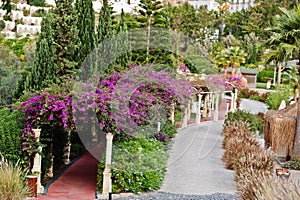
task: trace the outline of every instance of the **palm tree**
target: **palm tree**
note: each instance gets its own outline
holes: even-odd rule
[[[283,73],[286,75],[283,78],[283,82],[289,85],[289,86],[292,90],[292,92],[294,96],[294,100],[296,100],[299,92],[299,81],[300,79],[298,71],[294,66],[291,70],[291,71]]]
[[[214,58],[214,61],[216,65],[223,68],[224,69],[224,73],[226,76],[227,72],[227,69],[230,64],[230,62],[228,58],[228,53],[227,55],[226,50],[223,50],[221,51],[217,54],[216,55]]]
[[[277,63],[278,73],[278,75],[277,84],[279,88],[281,81],[281,77],[282,63],[288,59],[292,54],[292,51],[290,51],[291,49],[285,44],[280,42],[281,36],[281,34],[277,33],[273,33],[269,39],[264,43],[264,47],[265,46],[270,48],[270,51],[265,55],[264,56],[264,60],[266,64],[269,64],[274,61]]]
[[[236,67],[240,65],[241,63],[245,63],[246,59],[245,59],[247,54],[241,48],[237,46],[233,47],[230,47],[226,49],[227,58],[228,58],[230,65],[232,69],[232,73],[233,77],[235,75],[235,71]]]
[[[298,67],[298,71],[300,71],[300,5],[297,5],[294,9],[290,10],[288,10],[284,8],[280,8],[281,12],[282,10],[282,15],[276,17],[275,22],[273,27],[269,29],[269,30],[273,32],[273,34],[279,34],[275,37],[280,41],[280,46],[288,52],[294,52],[298,54],[298,60],[299,58]],[[296,157],[300,158],[300,99],[299,97],[298,102],[297,123],[295,139],[294,144],[293,155]]]

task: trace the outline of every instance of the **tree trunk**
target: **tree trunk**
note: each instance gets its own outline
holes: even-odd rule
[[[224,74],[227,75],[227,66],[224,66]]]
[[[294,142],[293,153],[293,157],[295,157],[300,158],[300,98],[298,99],[297,110],[297,121],[296,132]]]
[[[151,28],[151,16],[149,16],[147,20],[148,25],[147,30],[147,40],[146,55],[146,61],[148,62],[149,60],[150,44]]]
[[[281,81],[281,76],[282,62],[278,62],[278,74],[277,83],[278,87],[280,87]]]
[[[231,67],[232,67],[232,76],[235,76],[235,70],[236,64],[234,62]]]
[[[66,165],[70,163],[70,159],[71,147],[71,129],[69,129],[67,135],[67,141],[64,147],[64,153],[63,157],[64,159],[64,164],[66,164]]]

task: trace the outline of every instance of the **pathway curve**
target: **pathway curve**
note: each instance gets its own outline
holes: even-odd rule
[[[229,170],[225,169],[224,165],[221,160],[221,157],[223,153],[223,149],[221,148],[223,120],[216,122],[206,122],[199,125],[194,125],[180,131],[175,138],[168,163],[168,169],[165,181],[161,191],[180,194],[196,194],[200,195],[207,194],[222,193],[235,194],[234,180],[234,172]]]
[[[51,184],[46,195],[39,196],[37,199],[40,200],[92,200],[96,198],[95,192],[96,190],[97,169],[97,165],[99,161],[95,158],[89,153],[87,153],[83,156],[68,168],[55,182]],[[94,148],[99,150],[101,148]]]
[[[164,184],[160,191],[181,194],[196,194],[200,195],[209,194],[220,193],[235,194],[234,177],[234,172],[230,170],[225,169],[224,165],[221,159],[224,150],[221,148],[222,138],[223,119],[226,114],[226,101],[223,100],[219,109],[219,117],[220,121],[214,122],[206,122],[199,125],[193,125],[179,131],[174,140],[168,164],[168,170]],[[242,99],[240,109],[248,111],[255,114],[259,112],[265,113],[267,110],[267,106],[263,103],[257,101],[246,99]]]
[[[168,169],[164,184],[161,189],[161,191],[180,194],[194,194],[201,195],[219,193],[235,194],[234,177],[234,172],[230,170],[225,169],[224,165],[221,159],[224,150],[221,148],[222,138],[223,119],[226,114],[226,109],[228,101],[224,99],[219,106],[219,117],[220,121],[214,122],[204,122],[198,125],[192,125],[186,128],[180,130],[176,136],[170,153],[170,157],[168,161]]]

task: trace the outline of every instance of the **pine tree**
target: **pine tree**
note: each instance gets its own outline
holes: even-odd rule
[[[137,19],[140,28],[145,28],[144,32],[139,35],[133,36],[133,45],[135,49],[142,49],[134,52],[133,59],[141,63],[164,63],[162,64],[170,63],[170,59],[166,59],[166,55],[164,52],[170,51],[170,37],[169,33],[170,29],[170,19],[168,14],[167,9],[163,8],[162,3],[157,0],[141,0],[139,4],[140,8],[139,12],[140,14]],[[138,48],[135,47],[138,46]]]
[[[81,42],[81,46],[79,54],[80,56],[78,65],[82,65],[81,64],[89,53],[94,50],[95,45],[96,41],[95,28],[95,15],[93,7],[92,0],[77,0],[75,4],[75,8],[78,15],[77,27],[79,31],[78,35]]]
[[[53,31],[51,27],[52,19],[51,13],[44,17],[42,23],[41,28],[41,32],[38,39],[36,46],[35,58],[34,65],[30,73],[27,77],[24,86],[26,91],[40,91],[47,87],[52,83],[56,83],[56,65],[54,59],[54,46]]]
[[[77,27],[77,21],[78,19],[76,15],[75,10],[72,4],[74,0],[60,0],[56,2],[56,8],[53,12],[54,14],[54,18],[52,26],[54,34],[55,54],[55,62],[57,66],[57,70],[56,74],[60,81],[60,82],[71,75],[75,74],[77,69],[79,68],[78,63],[81,59],[80,54],[80,49],[81,45],[79,37],[78,38],[79,31]]]

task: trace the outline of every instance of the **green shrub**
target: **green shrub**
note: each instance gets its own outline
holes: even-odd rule
[[[28,187],[25,182],[25,173],[23,173],[21,167],[18,162],[15,164],[7,160],[1,155],[0,156],[0,199],[3,200],[21,200],[25,198],[28,195],[30,191]]]
[[[265,103],[266,103],[268,97],[270,93],[264,93],[264,94],[252,96],[248,99],[259,101]]]
[[[17,161],[20,157],[19,158],[20,140],[20,132],[23,126],[23,123],[18,119],[20,119],[20,115],[21,114],[16,111],[10,112],[12,111],[8,108],[4,108],[0,110],[0,153],[8,159],[12,161]]]
[[[28,10],[24,10],[23,13],[24,16],[29,16],[30,15],[30,11]]]
[[[300,159],[299,159],[295,157],[296,158],[294,158],[286,163],[284,165],[285,168],[296,170],[300,170]]]
[[[177,127],[173,124],[172,124],[171,120],[167,120],[165,123],[165,125],[164,123],[160,132],[160,134],[163,134],[168,137],[168,139],[174,138],[177,132]]]
[[[45,0],[28,0],[27,2],[31,5],[37,6],[40,7],[44,7],[45,5]]]
[[[250,126],[250,129],[254,132],[258,131],[262,131],[263,130],[264,122],[262,118],[254,114],[251,114],[250,112],[239,110],[234,111],[236,112],[230,112],[227,114],[224,124],[225,122],[225,126],[229,121],[241,121],[248,122]]]
[[[283,99],[287,105],[289,100],[290,95],[290,91],[286,89],[284,90],[279,90],[270,94],[267,99],[266,103],[268,107],[268,109],[270,109],[277,110],[279,107]]]
[[[141,192],[151,191],[159,189],[162,184],[164,179],[164,175],[166,171],[167,155],[166,150],[162,143],[153,139],[131,139],[131,140],[124,142],[113,148],[113,153],[111,170],[112,174],[112,187],[113,193],[128,192],[132,192],[136,193]],[[98,182],[97,186],[101,191],[102,187],[102,177],[103,171],[105,167],[102,161],[98,167]]]
[[[267,78],[274,78],[274,71],[261,70],[258,74],[257,77],[257,82],[261,82],[265,83],[267,82]]]
[[[259,101],[264,103],[266,102],[267,98],[269,95],[269,93],[260,94],[259,92],[252,90],[248,89],[250,88],[247,88],[240,90],[238,96],[238,98],[243,98]]]

